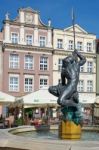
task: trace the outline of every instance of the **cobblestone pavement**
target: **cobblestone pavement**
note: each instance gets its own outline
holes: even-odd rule
[[[22,150],[20,149],[25,150],[99,150],[99,141],[78,141],[62,140],[50,140],[38,139],[40,140],[36,139],[32,139],[28,137],[23,137],[15,135],[13,135],[7,131],[9,130],[7,129],[0,129],[0,150]],[[16,148],[17,149],[12,149],[12,148]]]

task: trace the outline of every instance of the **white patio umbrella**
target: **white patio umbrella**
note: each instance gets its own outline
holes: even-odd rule
[[[3,105],[7,105],[11,103],[14,103],[15,101],[15,97],[0,91],[0,104]]]
[[[57,105],[57,97],[53,95],[48,92],[48,89],[41,89],[37,91],[26,95],[22,97],[17,99],[16,104],[18,100],[21,105],[21,102],[24,103],[25,108],[26,107],[30,107],[28,106],[33,107],[34,107],[38,105],[38,106],[45,105],[46,106],[47,105],[51,106],[49,105]]]

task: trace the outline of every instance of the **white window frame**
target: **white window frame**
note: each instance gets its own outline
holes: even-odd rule
[[[28,54],[24,56],[24,69],[31,70],[35,69],[34,68],[34,57],[32,55],[28,55]],[[25,61],[26,56],[29,56],[33,58],[33,59],[32,63],[26,62],[26,60]],[[30,68],[29,64],[32,64],[32,68]],[[28,67],[26,69],[26,63],[28,64]]]
[[[20,43],[19,42],[19,33],[15,32],[11,32],[11,43],[16,44]],[[13,38],[12,34],[17,34],[17,42],[12,42],[12,36]]]
[[[78,92],[84,92],[84,80],[79,80],[77,88],[78,90]]]
[[[46,47],[46,36],[43,36],[43,35],[41,36],[41,35],[39,36],[39,45],[40,45],[40,47]],[[42,38],[45,38],[44,43],[43,44],[40,44],[41,40],[40,38],[42,37]],[[43,42],[43,40],[42,41]],[[45,43],[45,44],[44,44]]]
[[[28,92],[29,93],[34,91],[34,76],[32,75],[24,75],[24,92]],[[32,85],[26,84],[25,83],[25,79],[32,79]],[[29,89],[32,88],[32,90]],[[29,81],[28,80],[28,82],[29,82]],[[27,86],[28,87],[26,87],[26,86]],[[26,89],[27,88],[27,91]]]
[[[33,45],[33,35],[31,34],[26,34],[26,38],[25,36],[26,41],[26,45]],[[27,36],[31,36],[32,37],[31,42],[31,43],[32,44],[28,43]]]
[[[87,92],[93,92],[93,80],[87,80]]]
[[[49,80],[48,76],[40,76],[39,81],[39,89],[46,88],[48,88],[49,84]],[[40,85],[40,81],[42,78],[43,82],[43,85]],[[47,80],[47,85],[44,85],[44,80]]]
[[[92,43],[91,42],[87,42],[87,52],[92,52]]]
[[[9,68],[14,69],[19,69],[19,54],[14,53],[10,53],[9,58]],[[17,55],[18,56],[18,60],[16,61],[12,59],[12,62],[11,59],[11,55]],[[14,63],[15,63],[15,64],[14,65]],[[15,65],[16,64],[18,65]]]
[[[59,49],[63,49],[63,39],[57,39],[57,48]]]
[[[42,56],[40,56],[39,65],[39,70],[42,71],[48,71],[50,69],[48,68],[49,64],[48,57]],[[46,58],[47,60],[47,64],[44,64],[44,59],[42,64],[40,61],[41,61],[41,58]],[[43,66],[42,68],[44,68],[42,69],[41,69],[40,65],[44,65]],[[45,67],[45,65],[47,65],[47,69],[44,69]]]
[[[82,66],[80,66],[80,72],[84,72],[84,65]]]
[[[62,59],[60,57],[58,60],[58,71],[61,71],[62,69]]]
[[[87,61],[87,71],[88,73],[92,73],[93,71],[93,62],[91,61]]]
[[[83,42],[81,41],[77,41],[77,50],[82,51],[83,49]]]
[[[73,50],[74,46],[74,44],[73,40],[69,40],[68,43],[68,48],[69,50]]]
[[[19,75],[17,74],[9,74],[9,91],[14,92],[19,92]],[[18,84],[17,85],[15,84],[17,87],[17,91],[15,88],[14,90],[14,85],[12,85],[13,87],[12,86],[13,89],[10,88],[11,85],[10,80],[11,76],[13,78],[18,78]]]

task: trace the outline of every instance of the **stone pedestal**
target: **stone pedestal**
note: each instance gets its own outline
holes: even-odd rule
[[[59,126],[59,138],[62,139],[72,139],[70,140],[75,139],[80,139],[81,137],[81,126],[80,125],[76,125],[74,122],[70,121],[64,121],[62,120]]]

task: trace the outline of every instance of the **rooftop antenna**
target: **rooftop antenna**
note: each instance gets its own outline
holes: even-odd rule
[[[73,31],[74,43],[74,51],[76,47],[75,46],[75,18],[74,9],[72,7],[72,21]]]

